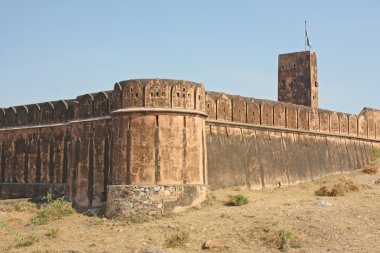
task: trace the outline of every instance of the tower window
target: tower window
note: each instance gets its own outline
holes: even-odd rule
[[[294,69],[296,66],[296,64],[293,64]]]
[[[281,69],[284,69],[284,66],[282,64]]]
[[[318,87],[318,81],[315,81],[315,87]]]

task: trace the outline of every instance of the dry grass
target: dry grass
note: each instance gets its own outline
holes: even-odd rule
[[[372,175],[377,174],[378,170],[378,168],[374,166],[369,166],[365,168],[361,171],[363,173]]]
[[[39,241],[37,237],[34,235],[27,235],[29,236],[21,237],[17,240],[16,248],[21,248],[30,246]]]
[[[75,212],[71,205],[71,203],[67,201],[62,197],[55,200],[49,195],[46,198],[47,203],[41,206],[36,215],[31,221],[31,225],[43,225],[48,223],[62,218],[66,216],[68,216],[74,213]]]
[[[315,191],[315,195],[318,196],[343,196],[350,192],[358,192],[360,187],[351,180],[347,179],[341,179],[340,182],[336,183],[333,185],[324,185],[319,188],[319,189]]]
[[[50,229],[44,234],[48,237],[53,238],[57,238],[60,232],[60,229],[58,228],[52,228]]]
[[[302,247],[301,243],[303,239],[294,231],[290,229],[283,229],[271,227],[267,226],[262,229],[263,234],[261,237],[262,242],[269,248],[274,248],[280,251],[285,252],[292,248],[300,248]]]
[[[189,242],[189,233],[185,231],[183,231],[178,233],[177,233],[170,237],[165,240],[164,246],[168,248],[172,248],[183,247]]]

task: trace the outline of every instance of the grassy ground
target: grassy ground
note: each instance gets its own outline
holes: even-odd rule
[[[222,239],[227,247],[220,251],[227,252],[380,252],[380,245],[378,241],[380,237],[380,173],[368,174],[358,171],[351,174],[328,176],[315,181],[294,186],[256,191],[249,191],[238,188],[232,188],[214,191],[206,204],[180,214],[154,219],[147,217],[135,217],[129,220],[118,219],[110,220],[99,217],[90,217],[70,211],[64,203],[52,203],[56,206],[39,209],[34,204],[23,201],[4,201],[0,202],[0,252],[144,252],[149,253],[168,252],[208,252],[201,248],[206,240]],[[349,191],[341,196],[316,196],[315,192],[324,186],[328,188],[348,180],[358,186],[358,191]],[[240,206],[226,205],[227,201],[232,199],[228,195],[238,195],[247,197],[248,203]],[[318,206],[313,202],[317,200],[329,201],[334,206]],[[37,217],[43,217],[43,222],[35,222]],[[56,212],[56,208],[60,209],[65,208],[65,212]]]

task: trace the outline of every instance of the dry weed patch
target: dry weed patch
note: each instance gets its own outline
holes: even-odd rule
[[[283,252],[285,252],[292,248],[300,248],[302,247],[301,243],[302,239],[297,233],[292,230],[288,229],[284,229],[268,227],[264,227],[262,230],[263,234],[260,239],[263,241],[264,245],[270,248],[275,248]]]
[[[21,248],[30,246],[37,242],[38,242],[38,238],[34,235],[27,235],[29,236],[19,238],[17,241],[16,248]]]
[[[373,175],[373,174],[377,174],[378,170],[378,168],[374,166],[369,166],[365,168],[362,170],[362,173]]]
[[[359,186],[352,181],[353,180],[346,179],[342,179],[341,181],[331,186],[332,185],[324,185],[319,188],[321,189],[316,190],[315,193],[316,196],[343,196],[346,194],[350,192],[355,192],[359,191]]]
[[[171,248],[184,247],[189,240],[189,232],[183,231],[178,233],[177,233],[170,237],[165,240],[164,246],[168,248]]]
[[[53,238],[57,238],[60,232],[60,229],[58,228],[52,228],[48,230],[45,234],[47,236]]]

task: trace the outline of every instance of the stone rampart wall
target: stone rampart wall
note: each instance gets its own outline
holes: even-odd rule
[[[208,157],[208,175],[210,187],[216,188],[229,186],[244,185],[254,189],[270,186],[286,185],[311,180],[326,174],[351,171],[367,164],[374,150],[380,148],[380,111],[365,107],[359,115],[347,114],[286,103],[235,96],[209,91],[206,95],[206,110],[208,117],[206,124],[206,138]]]
[[[202,85],[185,81],[151,79],[132,80],[115,83],[114,90],[78,96],[75,100],[64,100],[0,109],[0,198],[31,197],[37,192],[46,192],[50,189],[61,188],[62,183],[68,196],[80,207],[97,206],[104,204],[106,199],[107,185],[112,184],[151,183],[205,183],[205,173],[196,170],[205,170],[205,148],[200,148],[204,139],[204,124],[197,115],[199,114],[205,119],[205,92]],[[136,112],[125,111],[136,108]],[[148,109],[139,111],[139,107]],[[184,157],[172,157],[178,154]]]
[[[246,186],[251,189],[260,189],[264,187],[274,187],[295,184],[319,178],[323,175],[353,171],[368,163],[374,151],[380,148],[380,142],[376,140],[354,136],[345,136],[336,134],[263,126],[255,126],[250,124],[230,122],[225,122],[214,120],[206,120],[206,138],[208,157],[208,176],[210,187],[214,189],[223,187],[236,186]]]
[[[272,126],[284,128],[317,131],[328,133],[366,137],[373,139],[380,139],[380,111],[368,108],[364,108],[359,115],[355,115],[319,109],[286,103],[229,95],[223,93],[211,92],[206,93],[206,111],[208,115],[208,119],[266,126]]]
[[[64,192],[80,207],[100,206],[105,203],[108,185],[134,185],[207,184],[207,179],[212,187],[246,184],[252,188],[279,184],[289,184],[314,178],[318,175],[334,172],[352,170],[366,163],[373,149],[377,148],[380,137],[379,110],[365,109],[358,115],[339,113],[278,102],[241,97],[212,92],[206,94],[203,85],[185,81],[150,79],[124,81],[115,84],[114,90],[84,95],[72,100],[64,100],[0,109],[0,184],[1,198],[28,197],[54,189],[59,192]]]

